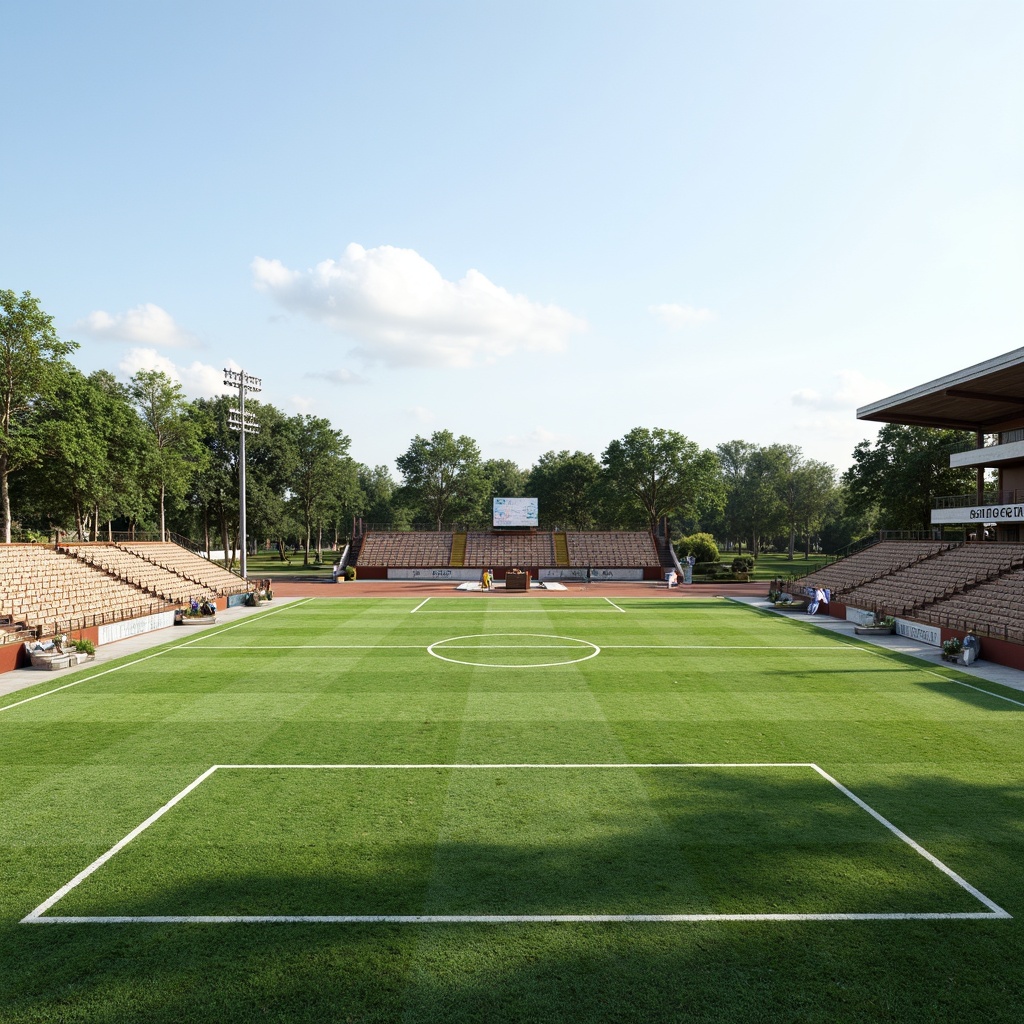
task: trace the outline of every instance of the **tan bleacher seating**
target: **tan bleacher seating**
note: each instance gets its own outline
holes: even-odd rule
[[[660,560],[652,535],[646,532],[601,531],[588,533],[582,532],[567,532],[566,536],[570,565],[574,567],[656,567],[660,565]]]
[[[1024,570],[1018,569],[999,576],[935,603],[913,616],[920,621],[964,632],[970,629],[980,636],[996,637],[1024,644]]]
[[[123,546],[101,543],[69,544],[66,549],[78,559],[126,582],[133,584],[170,603],[180,604],[189,603],[192,599],[214,601],[218,595],[216,591],[182,575],[164,566],[155,564]],[[154,545],[154,548],[173,548],[177,551],[185,551],[176,545]]]
[[[110,576],[100,568],[91,566],[70,555],[44,545],[0,545],[0,615],[11,617],[14,621],[45,632],[63,631],[154,613],[168,608],[167,601],[136,586]]]
[[[798,580],[796,585],[803,587],[829,588],[834,596],[840,596],[871,581],[876,580],[924,559],[932,557],[949,548],[949,543],[934,541],[882,541],[865,549],[822,568]]]
[[[473,568],[498,567],[553,567],[557,565],[553,533],[549,531],[517,532],[498,532],[483,530],[468,532],[463,566]],[[389,532],[373,531],[364,535],[356,566],[411,567],[440,567],[450,565],[453,534],[449,532]],[[660,562],[652,534],[638,531],[605,531],[592,533],[566,533],[570,566],[577,567],[658,567]]]
[[[407,531],[386,532],[372,531],[364,536],[356,565],[394,567],[440,567],[449,565],[453,534],[449,532]]]
[[[998,543],[975,543],[957,546],[932,557],[923,559],[849,591],[842,595],[842,602],[850,606],[897,616],[946,600],[1024,565],[1024,544]]]
[[[464,565],[468,567],[481,568],[497,566],[504,567],[550,567],[555,565],[554,539],[550,532],[524,533],[494,533],[483,531],[468,532]]]
[[[238,575],[206,558],[177,544],[166,542],[131,542],[118,545],[121,549],[173,572],[222,596],[246,592],[249,588],[247,582]]]

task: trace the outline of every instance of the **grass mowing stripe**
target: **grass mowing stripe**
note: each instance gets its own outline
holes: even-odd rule
[[[1,712],[20,706],[80,684],[94,680],[111,673],[140,664],[144,662],[195,644],[205,637],[198,636],[177,645],[164,648],[155,652],[109,668],[37,695],[0,707]],[[271,616],[302,605],[313,599],[308,598],[298,602],[254,616],[249,617],[241,621],[217,630],[207,635],[218,636],[237,627],[256,620],[264,620]]]

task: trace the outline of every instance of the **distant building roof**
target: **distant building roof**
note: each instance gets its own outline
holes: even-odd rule
[[[1024,419],[1024,348],[1020,348],[858,409],[857,419],[918,426],[964,429],[986,433],[1020,424]]]

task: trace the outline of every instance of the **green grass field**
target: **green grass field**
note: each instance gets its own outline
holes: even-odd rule
[[[1021,915],[1024,911],[1024,795],[1020,766],[1023,695],[723,600],[481,597],[303,600],[0,699],[0,1022],[363,1021],[1019,1021],[1024,1015]]]

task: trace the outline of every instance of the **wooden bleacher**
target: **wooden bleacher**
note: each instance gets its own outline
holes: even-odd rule
[[[566,533],[566,538],[570,565],[576,567],[660,567],[660,558],[651,533],[646,532],[606,531],[588,533],[571,531]]]
[[[397,532],[374,531],[364,534],[356,566],[411,567],[446,567],[450,564],[453,536],[452,532],[417,532],[411,531]]]
[[[555,565],[555,553],[552,535],[548,532],[514,533],[495,533],[483,531],[468,532],[464,564],[468,567],[549,567]]]
[[[169,603],[185,604],[193,599],[215,601],[219,595],[217,591],[183,575],[164,565],[159,565],[124,547],[102,543],[68,544],[65,549],[76,558],[111,575],[145,590]],[[160,548],[173,548],[179,552],[190,554],[176,545],[161,545]],[[171,558],[176,556],[168,551]]]
[[[950,543],[933,541],[883,541],[813,572],[797,581],[797,585],[831,590],[833,596],[841,596],[858,587],[879,579],[922,560],[936,556],[950,547]]]
[[[132,542],[119,545],[121,549],[149,562],[168,569],[221,596],[246,592],[250,588],[248,583],[238,575],[208,559],[179,545],[167,542]]]
[[[940,601],[916,614],[915,619],[930,624],[962,632],[972,630],[978,635],[998,638],[1024,645],[1024,569],[1016,569]]]
[[[924,559],[843,593],[842,600],[846,605],[889,615],[902,616],[918,610],[953,597],[1024,566],[1024,544],[987,542],[961,545]]]
[[[126,581],[112,577],[101,568],[91,566],[72,556],[44,545],[0,545],[0,617],[10,618],[12,623],[45,635],[156,613],[168,609],[169,602]]]

